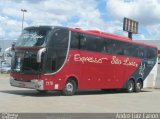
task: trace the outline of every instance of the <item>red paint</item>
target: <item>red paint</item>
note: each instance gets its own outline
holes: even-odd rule
[[[10,75],[16,79],[18,80],[29,81],[35,79],[39,79],[39,75],[23,74],[14,72],[11,72]]]
[[[29,75],[25,74],[11,73],[11,76],[17,79],[18,80],[28,80],[37,79],[44,80],[44,90],[61,90],[63,89],[67,79],[70,77],[74,77],[77,79],[78,83],[78,89],[91,89],[112,88],[122,88],[122,87],[126,81],[131,75],[137,69],[140,64],[141,60],[137,58],[126,57],[122,56],[116,56],[104,54],[95,53],[91,52],[76,50],[70,50],[68,56],[67,60],[64,66],[59,72],[55,74],[45,75]],[[59,85],[58,89],[54,89],[54,88],[55,83]]]
[[[103,54],[84,51],[76,50],[70,50],[68,54],[67,60],[63,68],[58,72],[57,73],[48,75],[48,74],[35,75],[21,74],[13,72],[12,71],[11,76],[18,80],[31,80],[35,79],[44,80],[44,90],[61,90],[63,89],[67,79],[71,77],[75,77],[76,80],[77,78],[78,84],[78,89],[93,89],[114,88],[122,88],[124,84],[133,73],[138,67],[141,63],[141,59],[137,58],[122,56],[118,56],[107,54]],[[69,29],[69,30],[84,33],[90,34],[107,38],[111,38],[127,42],[132,42],[132,43],[155,47],[155,46],[145,44],[132,41],[128,38],[110,34],[97,31],[86,31],[78,29],[70,28]],[[16,47],[16,49],[21,50],[38,50],[42,47]],[[58,89],[55,89],[55,84],[58,84]]]

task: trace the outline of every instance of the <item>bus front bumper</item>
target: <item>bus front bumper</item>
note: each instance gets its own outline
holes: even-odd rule
[[[34,79],[29,82],[15,80],[12,76],[10,79],[10,85],[13,86],[23,88],[27,88],[39,90],[44,90],[44,86],[43,88],[44,83],[43,80]]]

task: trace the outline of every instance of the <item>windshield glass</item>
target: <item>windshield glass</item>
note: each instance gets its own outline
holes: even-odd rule
[[[48,30],[48,33],[46,33],[46,40],[45,38],[42,44],[46,44],[42,46],[46,48],[46,51],[42,53],[41,60],[41,62],[37,62],[37,55],[38,51],[29,48],[28,50],[26,49],[15,49],[15,51],[12,58],[12,66],[11,70],[14,72],[15,72],[31,74],[53,73],[56,72],[64,65],[67,55],[69,40],[69,33],[68,29],[62,28],[55,28],[51,30]],[[22,39],[21,41],[17,43],[20,46],[41,46],[39,45],[34,45],[37,44],[37,41],[33,40],[31,35],[27,36],[28,38],[22,37],[25,36],[25,32],[29,34],[32,30],[25,29],[23,32],[21,37],[23,38]],[[39,31],[42,31],[39,29],[37,29],[38,33],[40,33]],[[41,34],[37,34],[39,35]],[[25,42],[26,40],[26,44]]]
[[[69,33],[68,29],[60,28],[55,28],[50,34],[49,38],[48,38],[46,59],[46,63],[44,65],[44,72],[46,73],[50,73],[57,72],[63,65],[67,56],[68,45],[69,41]]]
[[[18,40],[18,43],[17,41],[16,46],[44,46],[46,42],[48,34],[51,29],[50,27],[29,27],[25,29],[24,29]]]
[[[36,56],[37,56],[37,52],[35,51],[16,51],[13,56],[12,60],[12,64],[11,68],[13,72],[14,71],[22,73],[28,73],[32,74],[39,73],[42,71],[42,65],[41,65],[42,63],[37,63]],[[42,57],[42,61],[43,63],[43,55]]]

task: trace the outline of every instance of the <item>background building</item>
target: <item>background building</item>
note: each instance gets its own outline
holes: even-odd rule
[[[12,43],[16,42],[16,40],[0,40],[0,47],[1,51],[0,52],[0,56],[2,56],[6,48],[11,47]]]
[[[0,42],[0,67],[2,62],[1,61],[5,61],[4,60],[8,63],[11,64],[11,55],[9,54],[5,54],[5,49],[10,48],[8,47],[12,47],[10,46],[15,42],[17,41],[14,40],[0,40]],[[7,53],[8,53],[8,52],[7,51]]]

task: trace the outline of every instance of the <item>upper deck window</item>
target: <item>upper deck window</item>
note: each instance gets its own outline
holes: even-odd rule
[[[47,41],[47,37],[49,32],[51,29],[48,27],[30,27],[25,29],[24,29],[18,40],[18,43],[17,41],[16,46],[44,46],[46,41]]]

